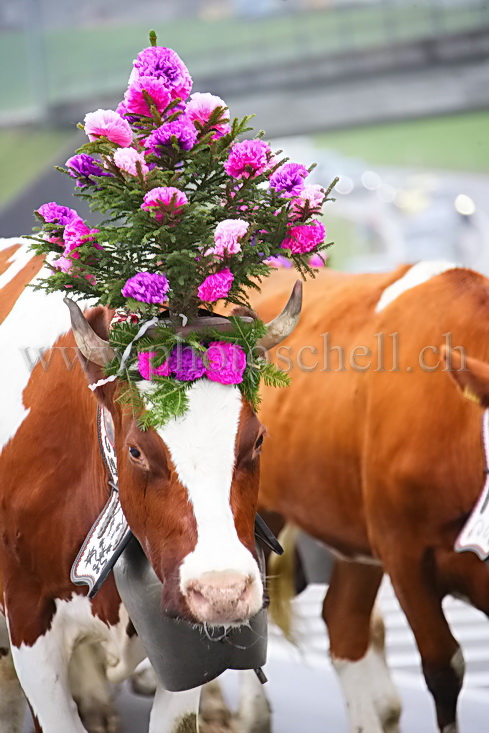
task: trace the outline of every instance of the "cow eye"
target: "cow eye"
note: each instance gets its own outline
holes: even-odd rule
[[[132,457],[136,459],[140,458],[141,456],[141,452],[136,448],[132,446],[130,447],[129,448],[129,452]]]
[[[264,435],[263,433],[258,436],[258,437],[255,444],[255,450],[259,450],[261,447],[263,443],[264,439]]]

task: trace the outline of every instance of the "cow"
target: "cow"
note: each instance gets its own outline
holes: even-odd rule
[[[453,546],[484,486],[484,459],[481,444],[481,406],[489,406],[489,367],[479,362],[489,362],[489,279],[475,272],[449,263],[437,262],[398,267],[394,272],[375,274],[347,274],[326,270],[305,286],[301,325],[275,353],[276,365],[289,368],[293,384],[285,395],[264,390],[260,414],[269,434],[261,468],[260,506],[280,514],[334,550],[337,557],[322,613],[329,633],[331,658],[346,698],[352,732],[391,733],[399,730],[400,705],[382,656],[371,642],[371,616],[380,582],[387,572],[415,637],[427,686],[433,697],[440,732],[457,733],[457,702],[464,675],[464,656],[445,619],[441,601],[446,594],[462,597],[487,615],[489,611],[489,574],[486,566],[472,553],[456,553]],[[267,291],[254,299],[254,307],[267,319],[290,284],[290,273],[282,269],[268,284]],[[475,402],[466,399],[454,380],[478,396]]]
[[[110,412],[114,425],[121,505],[131,528],[163,586],[162,603],[168,615],[206,625],[243,625],[264,606],[264,590],[253,537],[264,426],[236,386],[225,386],[203,378],[188,388],[189,410],[157,430],[141,431],[132,412],[123,408],[117,398],[124,384],[104,381],[103,365],[112,355],[107,341],[111,312],[102,307],[67,310],[61,293],[48,294],[25,285],[37,283],[47,272],[42,259],[31,254],[18,240],[0,242],[0,477],[0,604],[5,620],[0,656],[0,729],[14,733],[21,730],[22,696],[15,680],[14,669],[34,717],[36,730],[45,733],[81,733],[85,730],[69,689],[69,661],[80,642],[102,641],[111,680],[118,681],[131,673],[145,655],[110,574],[94,599],[87,598],[88,587],[72,584],[69,571],[80,547],[108,498],[108,476],[97,441],[97,404]],[[173,694],[158,686],[150,720],[150,733],[181,733],[194,730],[199,688]],[[286,309],[270,323],[266,339],[268,348],[290,333],[300,314],[300,288],[296,287]],[[82,349],[78,360],[76,344]]]

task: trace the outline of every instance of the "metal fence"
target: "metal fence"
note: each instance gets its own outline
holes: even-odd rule
[[[345,52],[389,46],[411,40],[430,38],[489,27],[489,0],[300,0],[141,0],[135,3],[128,0],[83,0],[3,0],[0,11],[0,123],[9,124],[22,120],[44,119],[53,106],[109,95],[123,95],[133,57],[147,42],[148,28],[156,27],[159,43],[176,48],[198,80],[207,77],[239,73],[259,76],[262,70],[305,61]]]

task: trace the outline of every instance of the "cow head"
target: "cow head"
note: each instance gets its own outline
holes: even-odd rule
[[[163,585],[163,608],[168,614],[211,625],[238,624],[246,621],[261,609],[263,602],[263,586],[255,550],[254,527],[259,481],[259,461],[265,430],[257,416],[236,385],[223,385],[203,378],[195,382],[188,391],[189,408],[184,415],[171,420],[158,430],[141,430],[134,415],[117,401],[118,392],[124,386],[116,381],[96,387],[93,394],[112,414],[118,463],[120,501],[129,524]],[[104,309],[96,309],[85,316],[71,300],[70,305],[73,331],[89,381],[92,385],[104,378],[103,365],[114,357],[108,342]],[[270,323],[262,347],[270,349],[290,334],[298,320],[301,307],[301,290],[299,282],[282,314]]]

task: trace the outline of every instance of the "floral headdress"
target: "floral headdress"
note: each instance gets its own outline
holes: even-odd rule
[[[237,139],[251,130],[248,117],[231,121],[225,101],[209,93],[191,93],[192,81],[185,64],[172,49],[156,46],[156,35],[150,32],[151,46],[138,53],[125,95],[117,110],[99,110],[87,114],[82,127],[90,140],[60,170],[74,179],[76,193],[107,218],[93,229],[72,209],[50,202],[36,210],[42,227],[32,246],[38,254],[47,253],[51,274],[39,284],[49,292],[62,289],[75,298],[96,298],[98,303],[117,310],[110,334],[110,345],[120,354],[105,368],[108,375],[121,375],[128,381],[131,400],[137,399],[134,383],[144,378],[152,383],[145,391],[146,410],[141,418],[143,426],[158,425],[186,410],[186,387],[201,377],[228,384],[238,384],[246,398],[256,405],[260,378],[275,385],[287,384],[287,376],[252,352],[265,330],[262,321],[230,317],[228,330],[182,328],[196,322],[203,309],[211,314],[218,300],[247,307],[249,290],[270,274],[278,259],[296,267],[302,276],[311,275],[325,248],[325,229],[318,216],[332,189],[306,183],[310,170],[273,152],[260,133],[249,139]]]

